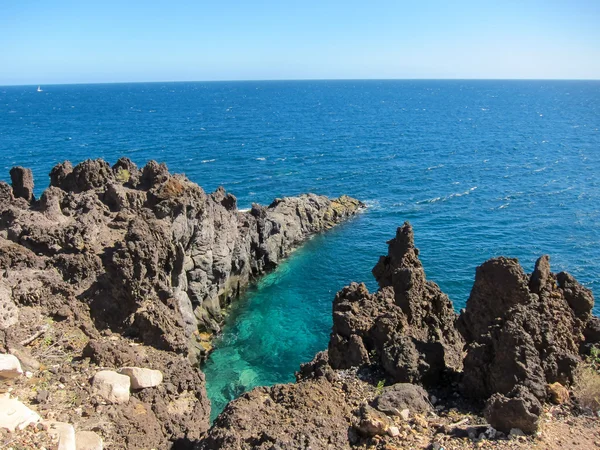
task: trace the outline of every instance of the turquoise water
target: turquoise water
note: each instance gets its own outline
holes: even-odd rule
[[[230,320],[205,367],[209,392],[216,412],[230,399],[254,385],[290,381],[298,366],[326,347],[331,318],[331,302],[337,290],[352,280],[365,281],[374,289],[370,271],[398,225],[409,219],[415,227],[416,242],[429,277],[438,283],[460,309],[468,296],[476,265],[499,254],[518,257],[528,271],[541,253],[550,253],[554,271],[568,270],[597,293],[600,273],[600,82],[563,81],[310,81],[302,82],[182,83],[46,86],[41,94],[33,87],[0,87],[0,179],[8,179],[8,169],[15,164],[33,167],[38,193],[47,185],[49,169],[58,161],[102,157],[112,162],[124,154],[140,164],[151,158],[166,162],[173,171],[183,172],[210,191],[221,185],[238,197],[241,209],[255,202],[268,203],[275,197],[310,191],[328,195],[350,194],[370,204],[366,213],[325,235],[313,239],[249,293],[231,312]]]

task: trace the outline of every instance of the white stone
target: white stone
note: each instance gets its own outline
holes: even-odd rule
[[[130,393],[130,379],[128,376],[119,374],[116,372],[108,370],[104,370],[96,373],[92,381],[92,386],[94,393],[98,394],[108,402],[118,404],[128,402]]]
[[[39,415],[30,409],[17,399],[11,399],[9,394],[0,395],[0,428],[4,428],[13,432],[17,429],[22,430],[30,424],[39,422],[41,419]]]
[[[387,431],[387,432],[389,436],[394,437],[399,436],[400,432],[398,427],[394,426],[390,426]]]
[[[14,355],[6,354],[0,354],[0,378],[12,378],[20,376],[23,372],[21,365],[18,359]]]
[[[131,389],[140,389],[158,386],[163,381],[163,376],[160,371],[146,368],[130,367],[124,367],[120,369],[120,373],[129,377],[131,381]]]
[[[44,421],[43,424],[49,435],[58,441],[57,450],[76,450],[76,440],[74,427],[70,424],[62,422],[52,421]]]
[[[76,434],[76,450],[103,450],[103,442],[101,437],[96,433],[92,431],[78,431]]]
[[[407,409],[403,409],[400,413],[400,417],[405,421],[409,419],[410,415],[410,411]]]

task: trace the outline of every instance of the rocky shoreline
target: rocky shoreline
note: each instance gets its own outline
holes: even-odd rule
[[[87,160],[74,167],[68,162],[58,165],[50,172],[50,187],[36,200],[31,171],[17,166],[10,171],[13,186],[0,182],[0,339],[0,351],[6,358],[0,362],[0,387],[8,406],[16,408],[15,395],[37,410],[35,422],[63,430],[62,441],[75,443],[73,424],[78,431],[92,431],[103,438],[106,448],[188,448],[207,430],[210,407],[198,362],[206,356],[212,335],[219,331],[227,305],[240,296],[250,283],[273,268],[296,247],[313,234],[329,229],[359,212],[365,205],[347,196],[335,199],[309,194],[276,200],[268,206],[253,205],[249,211],[238,211],[236,198],[220,188],[210,195],[181,175],[170,174],[166,166],[152,161],[140,170],[125,157],[112,166],[101,160]],[[149,371],[162,377],[159,383],[141,387],[132,374]]]
[[[372,271],[381,289],[370,294],[364,284],[354,283],[338,292],[333,303],[333,327],[328,348],[299,370],[296,383],[256,389],[229,404],[196,448],[203,449],[232,449],[371,448],[384,449],[419,448],[435,450],[461,448],[599,448],[600,378],[597,348],[600,341],[600,319],[592,315],[593,294],[567,273],[552,274],[547,255],[537,261],[534,272],[527,276],[516,259],[497,257],[477,267],[474,285],[464,311],[456,315],[448,298],[435,283],[427,280],[414,243],[412,227],[406,222],[389,242],[388,255],[382,256]],[[581,435],[573,436],[563,430],[577,427]],[[583,387],[582,373],[594,382]]]
[[[257,388],[230,403],[210,428],[204,377],[198,366],[223,320],[223,311],[254,280],[270,270],[312,234],[326,230],[358,213],[365,205],[344,195],[336,200],[311,194],[275,200],[270,206],[253,205],[250,211],[238,211],[235,197],[220,188],[210,195],[181,175],[171,175],[165,166],[152,161],[140,170],[125,157],[112,166],[101,160],[59,164],[50,172],[51,186],[35,200],[31,171],[18,167],[11,170],[12,186],[0,182],[0,372],[0,443],[13,448],[110,449],[225,449],[418,448],[439,450],[466,448],[599,448],[600,320],[592,314],[594,295],[567,273],[552,274],[548,256],[540,257],[532,274],[526,274],[516,259],[497,257],[477,267],[473,288],[464,310],[459,315],[438,285],[426,278],[410,224],[401,226],[372,271],[380,289],[371,294],[364,284],[353,283],[338,292],[333,302],[333,325],[328,348],[298,370],[296,383]]]

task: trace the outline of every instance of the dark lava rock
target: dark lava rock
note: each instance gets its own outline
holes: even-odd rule
[[[550,272],[549,259],[544,255],[537,262],[532,276],[526,275],[516,259],[496,258],[488,261],[477,268],[475,282],[465,310],[460,319],[460,326],[468,344],[464,366],[463,393],[482,400],[496,393],[508,395],[519,385],[524,386],[542,402],[546,396],[546,384],[558,382],[564,385],[572,382],[575,368],[580,359],[579,350],[587,324],[590,319],[593,300],[591,292],[577,283],[573,277],[564,273],[555,275]]]
[[[349,423],[353,417],[352,408],[346,401],[342,393],[323,378],[319,379],[286,385],[277,385],[270,388],[259,387],[229,403],[224,412],[218,417],[206,436],[201,440],[196,448],[203,449],[235,449],[248,448],[265,450],[276,448],[288,450],[294,449],[321,448],[351,449]]]
[[[402,410],[407,409],[412,413],[418,413],[422,414],[431,411],[432,407],[428,399],[428,393],[422,387],[408,383],[397,383],[383,388],[383,393],[375,398],[373,403],[375,408],[384,413],[390,415],[399,415]]]
[[[388,256],[382,256],[372,271],[380,286],[378,293],[370,294],[365,285],[353,283],[339,292],[334,300],[333,309],[334,323],[329,345],[330,364],[333,368],[340,369],[372,363],[378,363],[394,382],[419,382],[435,384],[446,369],[459,370],[462,366],[462,350],[464,342],[455,327],[456,315],[448,298],[436,284],[427,280],[414,243],[413,231],[409,223],[398,228],[395,238],[389,241]]]
[[[542,406],[539,400],[525,388],[521,387],[517,387],[513,393],[508,397],[498,393],[491,396],[486,403],[484,414],[485,417],[492,427],[505,433],[509,433],[513,428],[517,428],[526,433],[533,433],[537,430],[540,417],[542,410]]]
[[[13,192],[15,197],[23,198],[29,202],[34,199],[33,193],[34,185],[33,175],[31,169],[20,167],[13,167],[10,171]]]

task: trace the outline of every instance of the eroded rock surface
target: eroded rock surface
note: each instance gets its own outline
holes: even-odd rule
[[[578,364],[581,360],[580,349],[585,340],[585,332],[592,317],[591,313],[594,302],[592,293],[567,273],[553,274],[550,269],[549,256],[542,256],[536,263],[534,272],[530,275],[526,274],[516,259],[499,257],[488,261],[477,268],[475,282],[460,322],[460,327],[467,341],[467,353],[464,364],[463,391],[465,395],[480,399],[491,397],[487,404],[487,415],[495,422],[498,417],[505,421],[519,413],[528,426],[513,426],[529,432],[533,429],[532,416],[541,412],[540,402],[547,400],[547,385],[552,383],[571,384]]]
[[[406,223],[397,230],[396,237],[389,241],[388,256],[382,256],[372,271],[381,288],[376,293],[370,294],[365,285],[354,283],[340,291],[336,296],[333,307],[333,329],[329,345],[329,358],[332,367],[339,369],[374,363],[380,364],[393,382],[415,382],[436,383],[446,369],[459,370],[462,366],[462,352],[464,341],[455,328],[456,315],[448,298],[435,283],[427,280],[415,246],[412,227]]]

